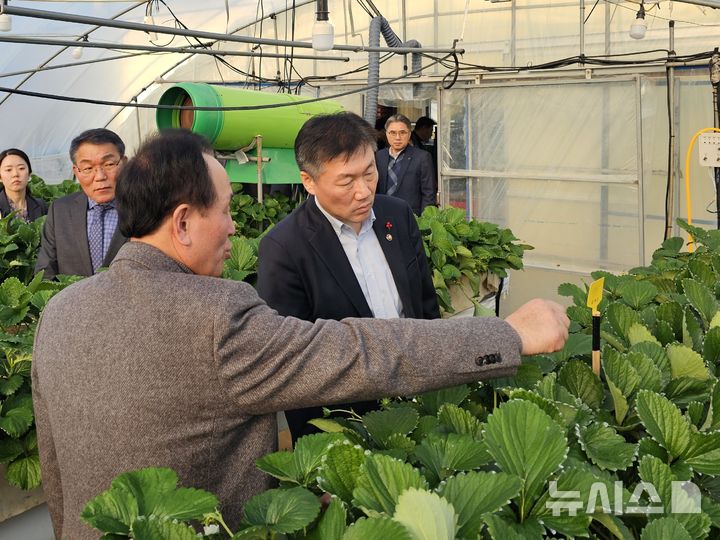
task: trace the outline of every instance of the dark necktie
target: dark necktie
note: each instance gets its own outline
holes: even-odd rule
[[[92,208],[90,215],[91,222],[89,228],[88,241],[90,250],[93,273],[102,265],[104,257],[104,220],[105,214],[109,206],[104,204],[99,204]]]
[[[397,173],[399,170],[399,164],[403,155],[399,155],[396,159],[390,157],[390,161],[388,167],[388,187],[386,193],[388,195],[393,195],[397,189],[398,185],[398,178]]]

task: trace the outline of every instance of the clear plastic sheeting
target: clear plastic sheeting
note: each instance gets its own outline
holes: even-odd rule
[[[526,263],[538,266],[584,271],[599,268],[619,270],[642,264],[644,256],[643,204],[638,187],[642,181],[639,123],[640,84],[638,77],[615,77],[597,80],[545,81],[490,85],[441,92],[441,123],[440,144],[443,202],[467,209],[469,216],[510,227],[522,240],[535,246],[536,250],[526,254]]]
[[[357,46],[357,50],[314,53],[313,49],[221,41],[213,45],[213,50],[243,52],[254,55],[217,57],[160,51],[150,54],[108,49],[84,49],[81,60],[72,55],[73,47],[0,43],[0,86],[67,97],[118,102],[122,105],[75,103],[0,93],[0,148],[15,146],[27,151],[33,161],[66,153],[70,140],[82,130],[103,125],[117,131],[128,144],[129,154],[154,127],[154,111],[122,106],[131,102],[154,104],[168,82],[199,81],[260,89],[270,92],[292,92],[308,96],[329,95],[342,88],[356,88],[360,93],[341,99],[346,108],[362,115],[363,88],[367,83],[367,43],[371,16],[356,0],[328,0],[328,7],[337,45]],[[720,10],[679,2],[646,3],[647,34],[643,40],[632,40],[627,33],[639,7],[637,2],[612,0],[600,3],[539,0],[500,2],[453,0],[373,0],[374,4],[401,40],[418,40],[423,47],[448,48],[455,44],[465,52],[458,57],[460,68],[476,67],[460,73],[455,88],[481,77],[496,78],[496,69],[519,81],[531,76],[561,76],[543,63],[578,56],[612,55],[616,62],[652,59],[662,62],[671,48],[679,55],[711,51],[717,46]],[[229,35],[310,42],[317,3],[311,0],[234,0],[135,2],[9,0],[12,6],[140,23],[149,9],[156,24],[174,29],[181,24],[194,31],[216,32]],[[151,43],[146,32],[13,16],[12,31],[1,35],[78,41],[86,33],[90,42],[139,46],[196,46],[198,41],[161,34]],[[396,106],[402,113],[416,113],[420,108],[432,107],[437,85],[452,83],[454,59],[441,54],[427,54],[423,60],[422,84],[414,76],[380,89],[380,104]],[[560,161],[566,174],[577,175],[584,167],[582,159],[590,157],[588,174],[597,174],[597,156],[580,147],[579,139],[568,135],[570,147]],[[408,74],[409,57],[381,54],[381,82]],[[625,171],[633,157],[623,158],[620,147],[613,147],[611,161],[600,176],[612,176],[612,170]],[[657,109],[643,108],[643,115],[656,115],[658,127],[665,107],[661,100],[662,80],[657,79]],[[553,132],[553,122],[544,122],[557,149],[567,141]],[[298,54],[349,59],[345,61],[296,58]],[[644,73],[645,66],[627,64],[625,73]],[[670,45],[669,21],[674,20],[674,46]],[[678,96],[697,95],[692,89],[679,88]],[[562,70],[589,67],[596,72],[604,69],[573,64]],[[653,176],[665,165],[652,161]],[[530,161],[520,164],[528,170],[539,165]],[[515,70],[538,67],[536,74]],[[697,127],[706,127],[711,120],[702,118]],[[648,136],[659,137],[644,129],[643,146]],[[682,98],[682,108],[695,106]],[[679,141],[686,140],[686,133],[678,131]],[[486,122],[496,112],[486,111]],[[531,107],[523,107],[528,114],[535,114]],[[679,128],[694,129],[689,122]],[[537,136],[539,127],[527,133]],[[562,106],[560,92],[555,101]],[[663,143],[652,144],[653,151]]]

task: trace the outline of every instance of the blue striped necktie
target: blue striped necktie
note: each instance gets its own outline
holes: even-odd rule
[[[399,164],[402,158],[402,154],[395,158],[390,157],[388,168],[388,187],[386,193],[388,195],[393,195],[397,189],[398,185],[398,179],[397,172],[399,169]]]
[[[88,241],[90,250],[93,273],[102,265],[104,257],[104,218],[109,205],[105,204],[98,204],[92,208],[91,215],[92,220],[89,228]]]

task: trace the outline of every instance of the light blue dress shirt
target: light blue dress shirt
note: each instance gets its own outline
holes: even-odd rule
[[[375,220],[374,210],[368,219],[363,221],[359,235],[350,227],[328,213],[315,198],[317,207],[329,221],[338,238],[349,261],[366,300],[375,318],[396,318],[404,316],[402,305],[393,276],[372,225]]]
[[[118,225],[119,220],[114,200],[107,203],[108,207],[104,215],[103,242],[103,249],[102,260],[106,257],[109,247]],[[91,216],[94,208],[98,203],[88,197],[87,222],[87,234],[89,239],[91,232],[92,220]]]

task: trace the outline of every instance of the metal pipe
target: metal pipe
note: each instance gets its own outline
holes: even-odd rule
[[[645,266],[645,219],[644,196],[644,164],[642,143],[643,139],[642,132],[642,95],[641,76],[637,74],[635,83],[636,95],[635,103],[636,105],[636,124],[637,166],[638,172],[637,176],[638,198],[638,216],[639,266]]]
[[[144,5],[146,3],[143,1],[135,4],[121,11],[112,18],[114,18],[122,16],[140,6]],[[62,51],[58,51],[53,55],[37,67],[41,67],[40,68],[45,66],[60,55]],[[21,81],[15,86],[16,89],[20,87],[32,77],[35,73],[30,73]],[[0,100],[0,107],[10,98],[11,94],[8,94]],[[83,37],[87,36],[93,31],[97,29],[97,27],[90,30],[83,35]],[[7,13],[7,8],[3,10]]]
[[[77,15],[18,7],[7,6],[5,12],[10,15],[91,25],[139,31],[208,39],[218,41],[226,41],[259,45],[282,46],[304,48],[313,48],[310,42],[280,40],[274,39],[246,37],[210,32],[189,30],[181,28],[172,28],[165,26],[153,25]],[[413,53],[449,54],[454,52],[458,54],[464,54],[464,49],[445,48],[381,47],[372,48],[368,47],[347,45],[335,45],[332,49],[353,52],[390,52],[402,54]]]
[[[257,159],[257,198],[259,203],[262,204],[263,202],[263,167],[262,149],[262,145],[263,135],[256,135]]]
[[[40,72],[79,66],[82,65],[107,62],[117,60],[132,58],[139,56],[143,56],[151,53],[146,52],[144,53],[140,52],[135,54],[128,54],[97,59],[87,60],[81,60],[70,63],[59,64],[27,70],[0,73],[0,78],[11,77],[21,75],[33,74]]]
[[[279,47],[276,46],[276,78],[278,81],[281,80],[280,58],[287,58],[287,55],[283,54],[280,54]],[[270,18],[273,20],[274,28],[274,34],[277,39],[279,37],[277,19],[275,15]]]
[[[670,237],[675,226],[674,221],[674,217],[677,205],[676,200],[675,172],[676,166],[676,138],[675,121],[675,94],[674,90],[675,82],[675,68],[671,65],[667,65],[668,81],[667,89],[669,133],[668,150],[669,154],[668,169],[666,212],[668,216],[663,238],[666,239]],[[669,49],[673,54],[674,48],[674,21],[669,21]]]
[[[185,58],[162,72],[156,80],[161,79],[169,73],[173,71],[181,65],[189,60],[189,58]],[[251,27],[266,18],[270,17],[270,13],[259,20],[237,27],[230,33],[231,35]],[[114,113],[106,123],[104,127],[108,126],[121,114],[125,107],[121,107]],[[296,8],[303,7],[313,2],[315,0],[302,0],[298,2],[294,2]],[[137,97],[148,88],[144,87],[133,97]],[[287,8],[277,12],[275,14],[285,13],[292,8]],[[184,80],[177,82],[185,82]],[[220,82],[225,83],[225,81],[221,81]],[[10,96],[8,95],[5,99],[6,99]]]
[[[580,18],[579,38],[580,41],[579,46],[579,53],[582,57],[584,54],[584,49],[585,35],[584,31],[585,21],[585,0],[580,0],[580,15],[579,20]]]
[[[0,35],[0,42],[41,45],[88,48],[142,51],[147,51],[155,53],[173,53],[230,56],[260,56],[256,51],[227,51],[207,49],[196,47],[159,47],[153,46],[104,43],[85,41],[59,40],[20,37],[16,36],[6,36]],[[350,57],[338,57],[307,55],[295,55],[295,58],[326,60],[349,61]],[[272,58],[286,58],[285,54],[263,52],[261,56]]]
[[[517,24],[517,8],[515,0],[511,0],[511,24],[510,47],[510,66],[516,66],[516,50],[517,30],[516,32]]]

